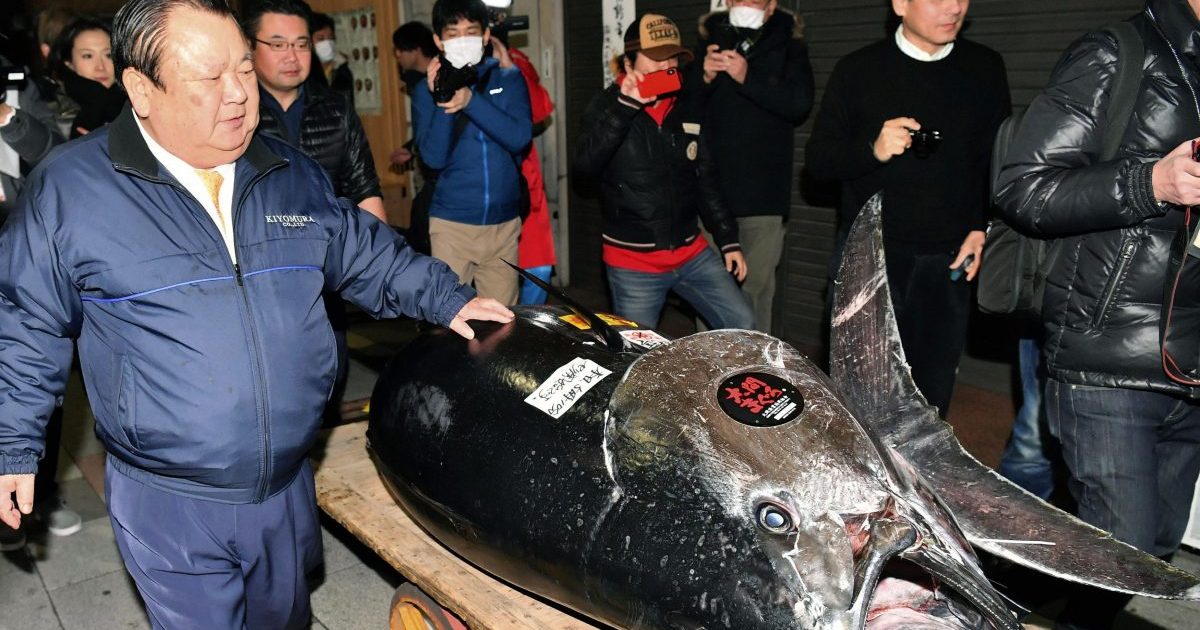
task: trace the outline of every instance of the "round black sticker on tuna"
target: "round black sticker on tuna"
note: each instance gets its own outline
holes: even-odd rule
[[[794,386],[775,375],[758,372],[743,372],[725,379],[721,384],[717,393],[718,403],[726,414],[744,424],[759,427],[769,427],[781,425],[798,416],[803,410],[804,402],[802,397]]]

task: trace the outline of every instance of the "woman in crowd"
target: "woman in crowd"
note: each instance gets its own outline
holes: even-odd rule
[[[71,131],[72,138],[85,134],[115,119],[127,101],[125,94],[117,85],[111,54],[111,30],[107,23],[91,17],[82,17],[73,21],[62,31],[55,44],[53,54],[58,77],[67,95],[81,107],[72,124]]]

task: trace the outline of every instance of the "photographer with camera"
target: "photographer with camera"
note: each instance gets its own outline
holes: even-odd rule
[[[594,97],[584,114],[572,161],[573,173],[599,180],[603,217],[603,254],[615,313],[647,327],[656,327],[668,293],[673,291],[693,306],[711,328],[754,328],[753,312],[736,285],[747,276],[746,265],[738,239],[738,226],[723,203],[714,172],[715,166],[701,132],[704,113],[698,75],[681,71],[680,64],[692,60],[693,54],[683,46],[676,24],[662,15],[644,14],[625,31],[625,51],[616,62],[623,69],[615,83]],[[698,226],[701,217],[721,252],[720,256],[709,247]]]
[[[429,232],[433,256],[447,262],[465,283],[473,283],[480,294],[511,305],[518,299],[518,275],[505,261],[516,261],[525,195],[521,193],[520,166],[532,136],[530,102],[524,79],[516,68],[503,66],[497,58],[485,56],[485,48],[491,40],[489,10],[482,0],[437,0],[432,9],[435,42],[442,54],[429,63],[427,78],[413,93],[412,116],[418,151],[425,163],[439,173],[424,186],[434,186],[431,199]]]
[[[971,296],[967,282],[973,280],[984,262],[981,257],[985,234],[990,152],[997,127],[1012,111],[1003,59],[995,51],[958,36],[967,14],[968,0],[892,0],[892,9],[902,20],[894,35],[841,58],[831,74],[806,152],[806,166],[812,177],[842,182],[842,197],[832,270],[836,270],[850,225],[860,208],[876,193],[883,191],[883,227],[889,284],[902,345],[916,384],[929,402],[945,417],[951,400],[957,367],[965,343]]]
[[[777,7],[776,0],[729,0],[728,10],[712,13],[700,19],[700,34],[703,53],[703,77],[710,93],[703,131],[717,166],[718,181],[724,199],[738,222],[740,238],[749,269],[742,290],[754,309],[756,324],[762,332],[771,332],[776,270],[782,254],[793,181],[794,129],[811,112],[814,96],[813,76],[803,35],[803,19]]]
[[[15,205],[25,176],[52,148],[64,141],[57,129],[53,112],[41,97],[38,90],[25,69],[11,66],[6,58],[0,57],[0,225]]]

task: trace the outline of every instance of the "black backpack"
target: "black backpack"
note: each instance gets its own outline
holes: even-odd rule
[[[985,264],[981,267],[977,297],[980,310],[993,314],[1015,314],[1039,319],[1047,277],[1060,256],[1060,241],[1023,233],[997,218],[993,220],[988,230],[984,251]],[[1112,89],[1113,96],[1107,109],[1100,162],[1115,158],[1132,114],[1141,83],[1144,61],[1144,44],[1136,28],[1128,21],[1105,26],[1104,30],[1117,38],[1119,59]],[[992,153],[991,181],[994,188],[1012,140],[1024,115],[1014,114],[1005,120],[997,131]]]

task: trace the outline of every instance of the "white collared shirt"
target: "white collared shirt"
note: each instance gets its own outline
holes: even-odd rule
[[[218,213],[213,203],[207,187],[194,168],[181,159],[167,151],[148,134],[138,118],[134,116],[137,125],[151,152],[155,157],[167,170],[204,208],[220,232],[232,260],[236,263],[237,257],[234,240],[233,221],[233,199],[235,164],[231,163],[218,166],[209,170],[214,170],[222,176],[223,180],[218,194],[222,211]]]
[[[919,61],[929,62],[941,60],[948,56],[951,52],[954,46],[954,41],[943,46],[933,53],[928,53],[918,47],[906,38],[903,33],[903,25],[901,24],[897,29],[895,33],[896,44],[903,53],[908,56]]]

